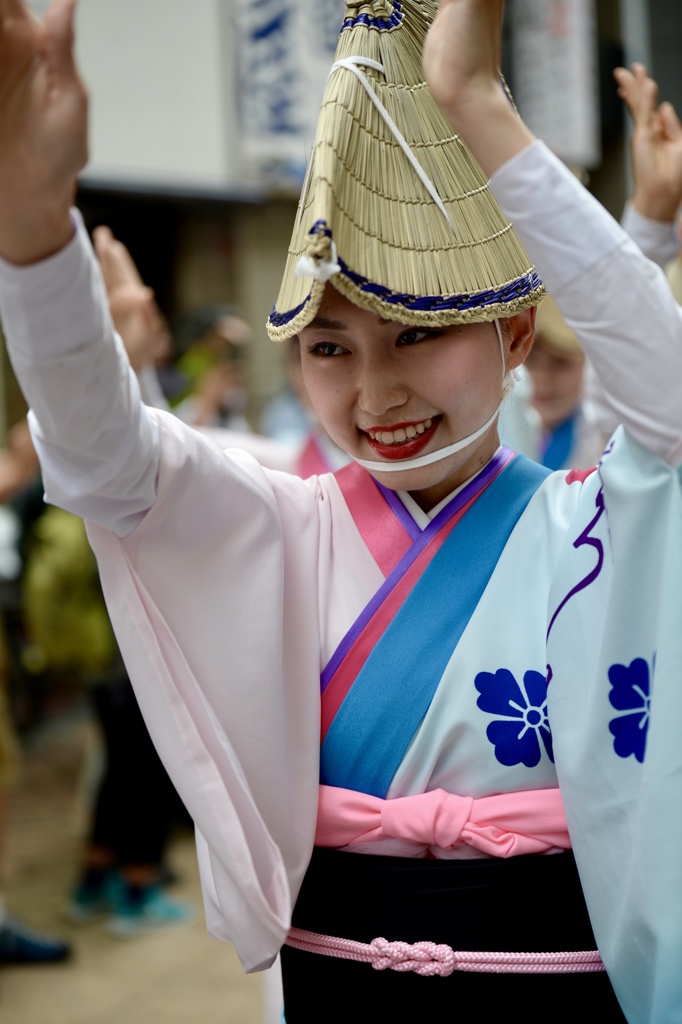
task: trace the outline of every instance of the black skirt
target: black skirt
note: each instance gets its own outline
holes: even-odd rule
[[[417,860],[350,853],[315,848],[294,912],[293,925],[300,929],[368,943],[379,936],[391,941],[444,943],[459,951],[553,952],[597,949],[572,853],[461,861]],[[293,1024],[373,1022],[386,1018],[397,1022],[422,1021],[439,1012],[454,1021],[469,1010],[478,1024],[503,1017],[518,1018],[526,1024],[545,1024],[549,1021],[587,1018],[606,1024],[625,1022],[606,973],[556,974],[498,974],[457,972],[445,977],[375,970],[371,965],[284,947],[281,956],[286,1023]]]

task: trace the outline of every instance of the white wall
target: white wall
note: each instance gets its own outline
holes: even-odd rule
[[[80,67],[91,94],[91,162],[84,176],[92,183],[106,181],[159,188],[199,190],[223,190],[242,177],[234,105],[233,42],[229,19],[229,3],[224,0],[80,0],[77,11],[77,49]]]

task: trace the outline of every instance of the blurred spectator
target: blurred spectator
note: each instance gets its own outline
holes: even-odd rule
[[[246,418],[247,396],[245,387],[246,359],[251,333],[249,326],[231,306],[208,306],[185,318],[181,325],[178,340],[185,353],[175,362],[176,385],[179,389],[170,399],[173,411],[184,421],[193,426],[218,427],[249,433],[250,427]]]
[[[14,581],[19,575],[21,564],[16,545],[19,537],[19,526],[7,508],[7,502],[38,474],[38,464],[25,420],[10,431],[6,448],[0,451],[0,524],[2,528],[2,559],[0,563],[0,575],[4,581]],[[29,928],[20,920],[8,913],[3,896],[3,888],[0,884],[0,964],[35,964],[62,961],[68,958],[71,952],[69,945],[59,938],[37,932]],[[7,699],[8,653],[4,632],[0,628],[0,883],[6,834],[9,791],[16,777],[20,760],[19,746]]]
[[[3,890],[0,886],[0,965],[27,964],[37,964],[67,960],[71,953],[69,945],[61,939],[35,931],[7,911],[3,895]],[[6,659],[3,645],[0,658],[0,867],[2,862],[6,832],[8,791],[16,776],[18,761],[18,746],[6,699]]]
[[[575,334],[564,321],[553,299],[547,295],[538,308],[534,344],[525,364],[531,379],[532,396],[531,401],[539,419],[535,451],[531,453],[536,460],[551,469],[572,468],[587,468],[597,463],[603,450],[603,439],[601,433],[585,414],[582,403],[585,357]]]
[[[105,770],[97,792],[90,835],[84,851],[80,877],[72,893],[68,909],[69,920],[82,924],[106,914],[108,930],[123,938],[156,928],[183,923],[195,917],[192,905],[168,898],[163,888],[165,850],[179,800],[150,739],[112,634],[99,584],[95,560],[85,538],[83,523],[71,516],[68,524],[61,509],[50,509],[50,516],[60,515],[61,542],[54,546],[53,562],[65,551],[64,533],[67,529],[73,545],[68,563],[74,568],[78,563],[79,544],[83,558],[87,554],[91,585],[98,590],[90,605],[98,611],[109,636],[109,654],[86,673],[106,750]],[[112,318],[138,377],[143,397],[149,404],[164,403],[154,365],[169,352],[170,337],[151,290],[144,286],[129,252],[105,227],[96,229],[93,239],[105,282]]]

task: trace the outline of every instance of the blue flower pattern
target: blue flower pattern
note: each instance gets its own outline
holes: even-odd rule
[[[527,767],[536,767],[542,758],[541,739],[550,761],[554,761],[551,732],[547,715],[547,679],[542,673],[531,670],[524,674],[522,683],[518,683],[510,670],[503,668],[494,673],[482,672],[475,677],[475,686],[480,695],[476,704],[481,710],[500,717],[489,724],[486,733],[495,750],[495,756],[499,763],[508,766],[523,764]]]
[[[634,756],[640,763],[644,762],[650,711],[651,692],[649,666],[646,660],[637,657],[629,665],[615,664],[608,670],[608,676],[611,686],[609,700],[613,708],[621,712],[627,712],[609,721],[609,729],[614,738],[613,744],[615,753],[622,758]]]

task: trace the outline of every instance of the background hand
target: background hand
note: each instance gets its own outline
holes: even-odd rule
[[[116,239],[109,228],[102,226],[93,231],[93,239],[107,293],[110,311],[115,328],[122,338],[133,369],[139,373],[145,365],[151,364],[167,355],[170,348],[170,336],[164,319],[156,303],[152,289],[145,286],[134,262],[125,245]]]
[[[658,104],[658,87],[643,65],[635,63],[630,70],[621,67],[614,70],[619,95],[626,104],[633,122],[633,131],[631,143],[631,155],[634,184],[632,203],[639,213],[658,221],[672,221],[676,211],[682,200],[682,125],[672,105],[666,102]]]
[[[44,258],[64,246],[73,233],[69,217],[69,207],[73,199],[76,177],[87,161],[87,95],[75,64],[73,53],[73,19],[75,0],[52,0],[42,23],[36,20],[21,0],[0,0],[0,255],[15,263],[25,263]]]

